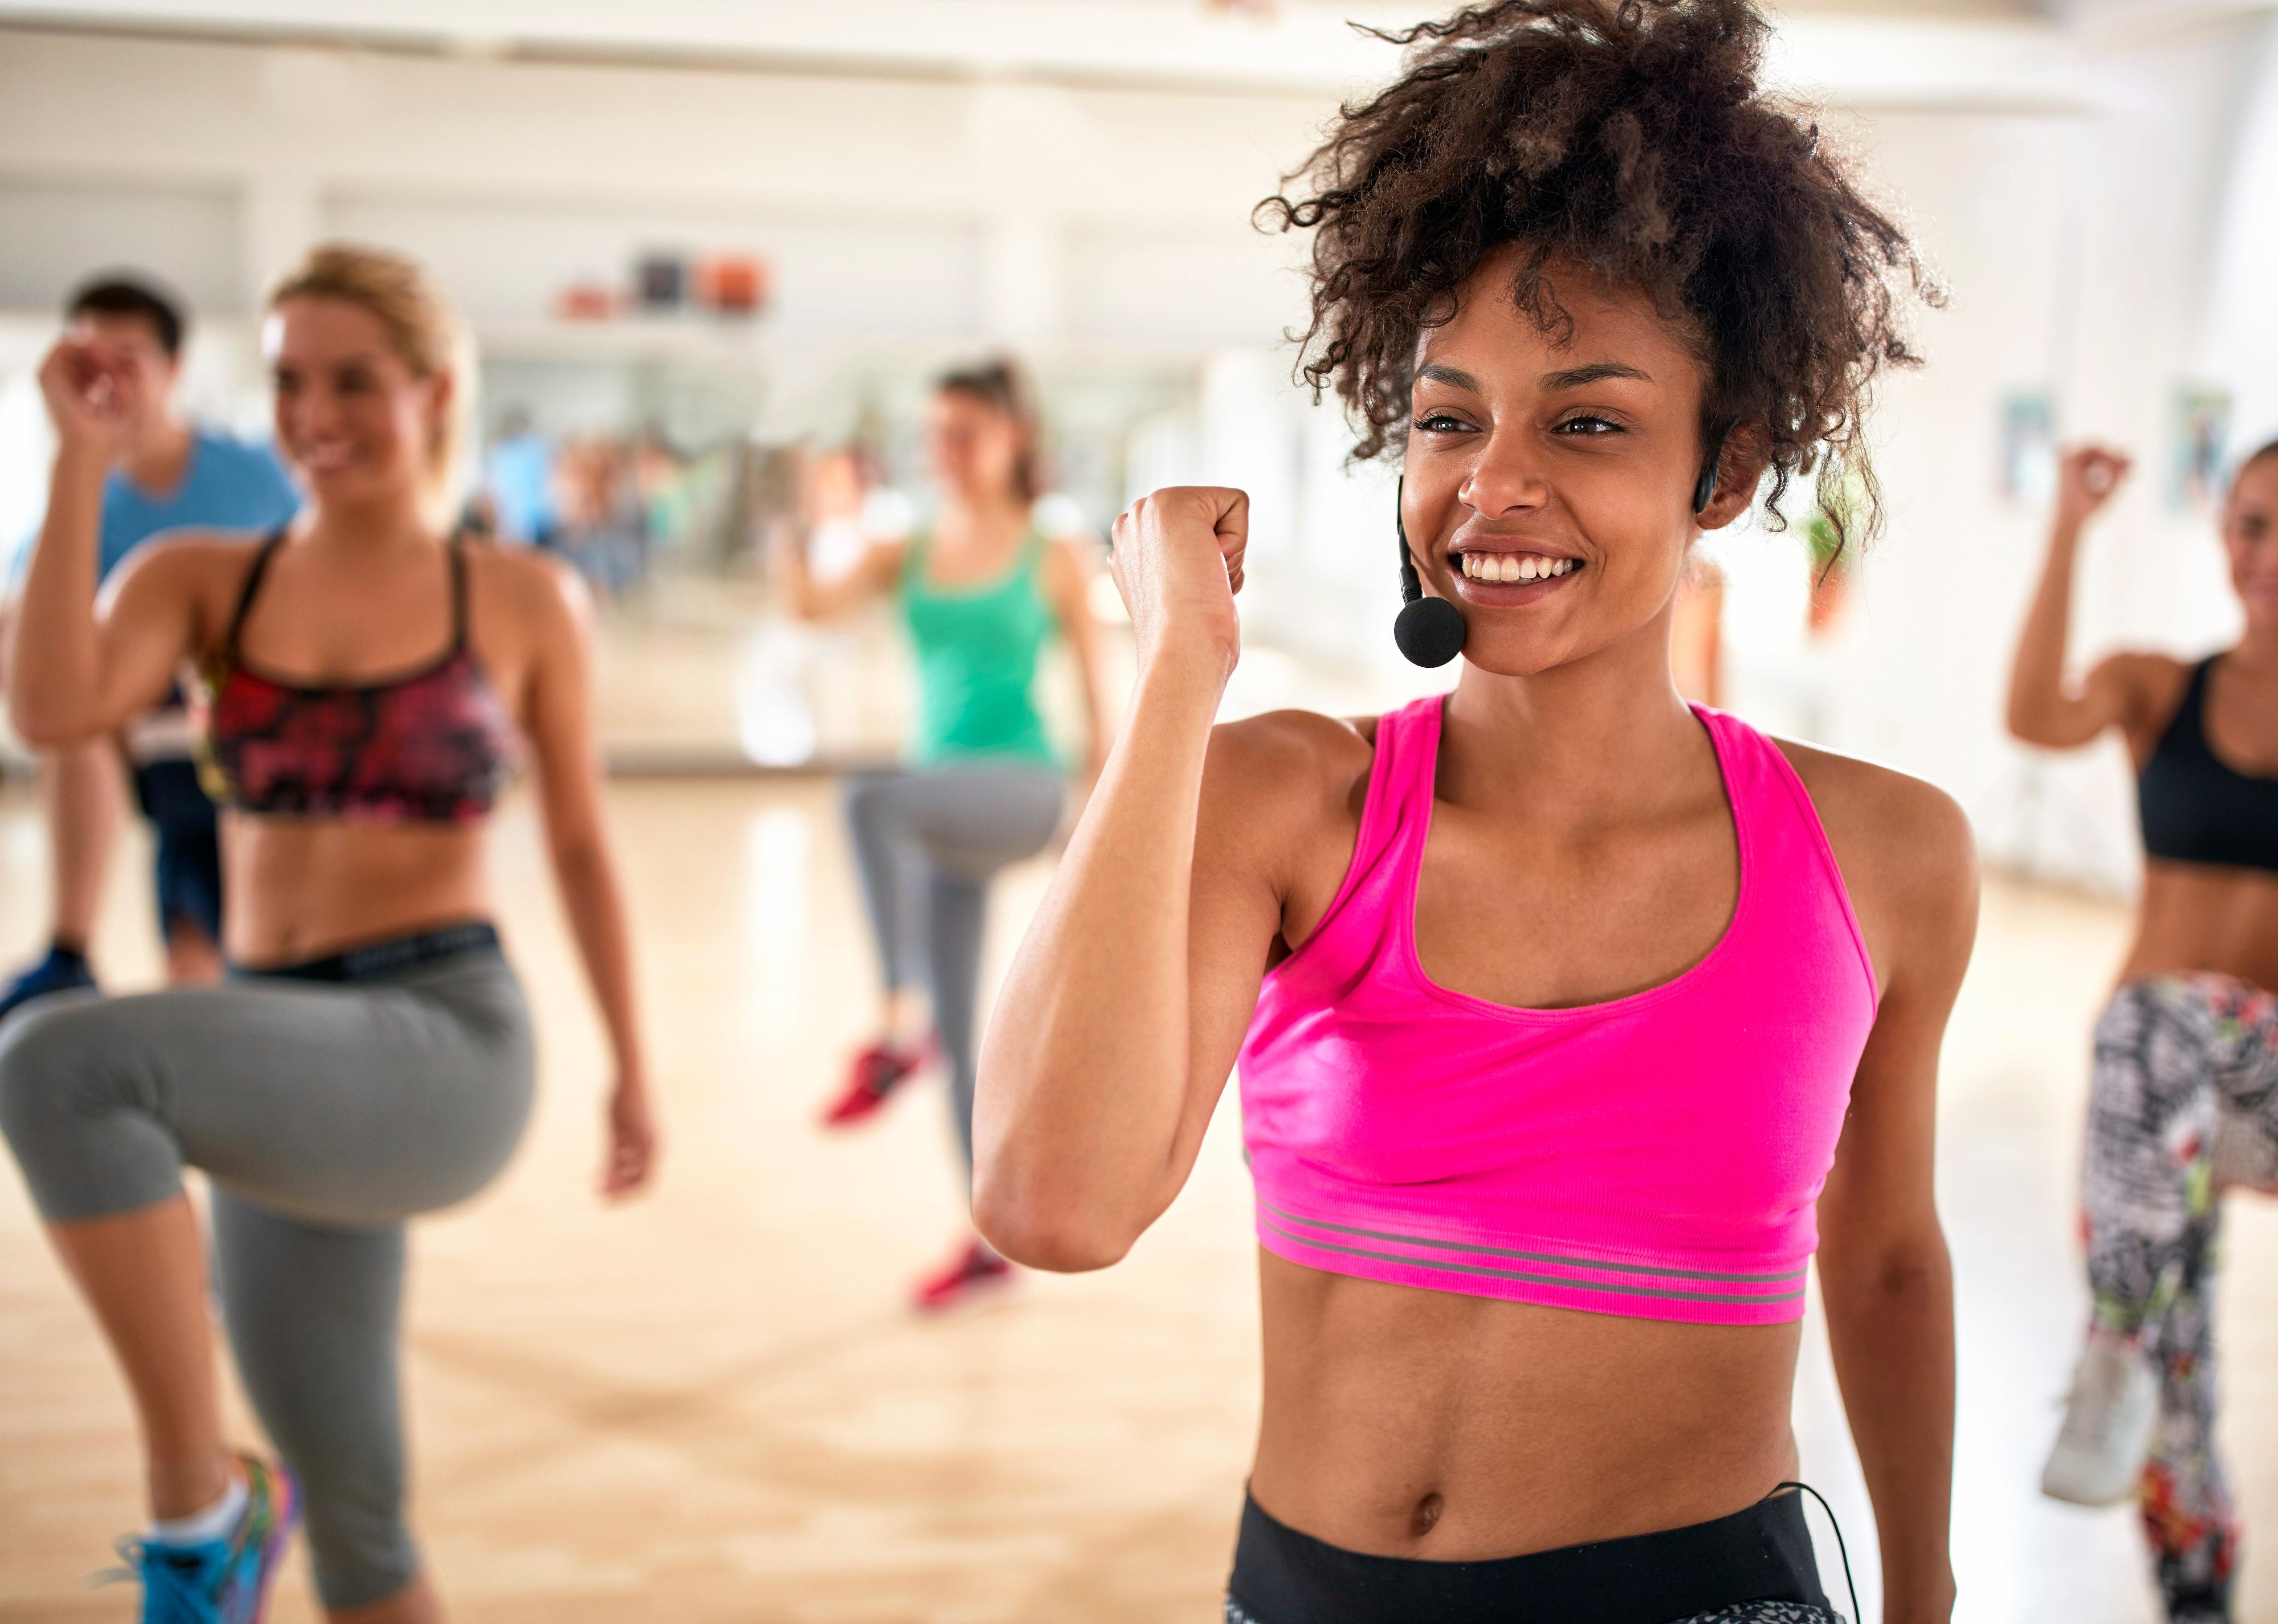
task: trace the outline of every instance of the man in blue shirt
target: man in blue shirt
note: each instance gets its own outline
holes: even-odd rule
[[[133,768],[137,799],[154,828],[158,919],[166,942],[169,979],[180,985],[218,977],[221,896],[216,809],[199,787],[184,716],[178,705],[137,722],[118,743],[93,740],[48,753],[41,762],[53,860],[52,943],[45,958],[0,988],[0,1018],[28,998],[95,984],[88,956],[104,872],[124,805],[120,745]],[[173,404],[185,326],[180,310],[169,299],[135,279],[108,278],[84,286],[69,302],[65,317],[80,337],[103,348],[139,375],[132,397],[139,404],[106,484],[100,530],[100,568],[105,578],[151,537],[179,529],[267,530],[289,522],[300,497],[269,450],[195,429],[181,421]]]

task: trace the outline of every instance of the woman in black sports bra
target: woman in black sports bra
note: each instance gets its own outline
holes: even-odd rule
[[[2213,1447],[2213,1277],[2221,1190],[2233,1184],[2278,1191],[2278,441],[2239,465],[2222,510],[2221,536],[2245,624],[2234,647],[2194,664],[2140,652],[2111,655],[2075,685],[2063,679],[2074,565],[2083,529],[2129,472],[2128,457],[2094,446],[2065,456],[2048,559],[2018,647],[2009,698],[2008,727],[2023,742],[2060,748],[2083,745],[2110,728],[2124,734],[2136,763],[2146,864],[2137,936],[2114,994],[2098,1025],[2083,1202],[2093,1307],[2088,1343],[2042,1487],[2057,1498],[2102,1506],[2137,1493],[2170,1620],[2228,1620],[2238,1547],[2237,1522]]]

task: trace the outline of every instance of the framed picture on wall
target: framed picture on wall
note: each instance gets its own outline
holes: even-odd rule
[[[2052,497],[2054,488],[2055,460],[2055,409],[2052,397],[2043,389],[2013,391],[2002,398],[1999,422],[1999,492],[2006,500],[2016,504],[2040,504]]]
[[[2221,497],[2224,470],[2223,461],[2228,445],[2232,401],[2227,390],[2186,383],[2176,391],[2171,437],[2170,503],[2176,507],[2203,508],[2213,506]]]

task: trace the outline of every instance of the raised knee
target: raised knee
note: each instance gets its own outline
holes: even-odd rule
[[[79,1046],[74,1033],[98,1001],[89,997],[67,995],[51,998],[19,1010],[0,1025],[0,1129],[15,1144],[51,1115],[72,1084],[71,1057]]]

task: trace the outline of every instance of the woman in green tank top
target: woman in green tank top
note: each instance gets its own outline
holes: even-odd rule
[[[840,1126],[868,1117],[897,1086],[938,1056],[947,1074],[952,1120],[969,1174],[977,1033],[977,977],[989,883],[996,870],[1043,850],[1059,824],[1064,776],[1033,694],[1039,654],[1057,632],[1075,653],[1089,711],[1089,771],[1109,736],[1095,666],[1095,627],[1086,606],[1090,566],[1081,542],[1047,538],[1033,523],[1036,424],[1022,380],[1007,362],[949,373],[938,382],[928,419],[928,447],[941,499],[931,528],[906,539],[875,541],[852,572],[829,583],[813,578],[799,543],[782,551],[779,576],[791,609],[804,619],[823,619],[887,593],[896,598],[915,654],[920,709],[907,768],[852,778],[845,792],[848,823],[883,978],[881,1035],[853,1057],[849,1079],[824,1119]],[[946,1308],[1010,1277],[1011,1265],[968,1231],[946,1265],[918,1284],[914,1300],[922,1309]]]

